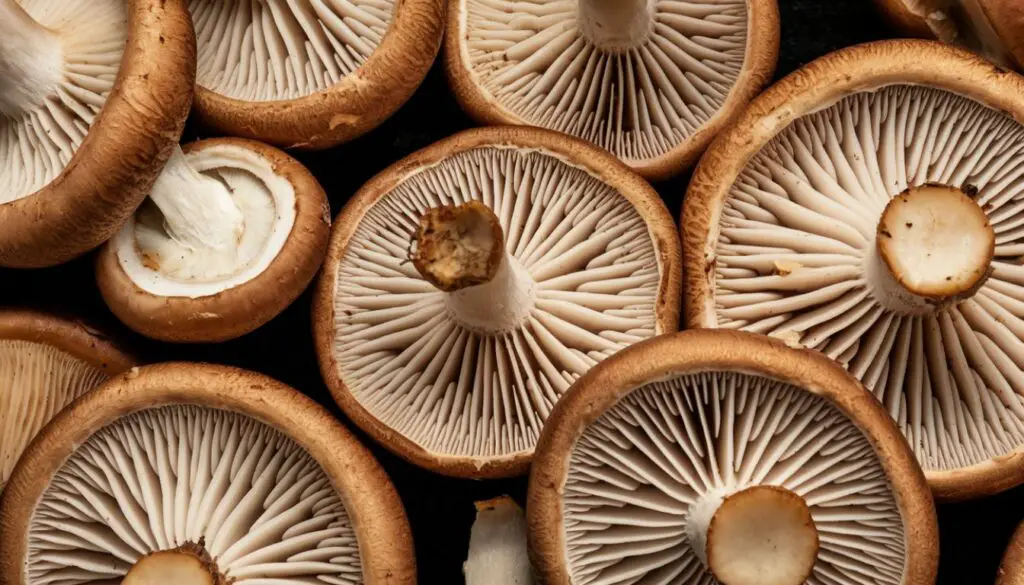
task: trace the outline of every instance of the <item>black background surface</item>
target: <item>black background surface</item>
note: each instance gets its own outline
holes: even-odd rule
[[[243,338],[218,345],[173,345],[156,343],[131,333],[111,315],[94,287],[92,254],[71,263],[51,269],[32,271],[0,270],[0,305],[36,307],[83,319],[122,341],[146,362],[185,360],[228,364],[266,373],[313,397],[353,428],[338,410],[320,378],[310,331],[310,291],[266,326]],[[456,585],[463,582],[461,571],[474,514],[473,501],[508,494],[524,502],[526,479],[480,482],[445,478],[415,468],[373,444],[360,432],[359,437],[368,443],[391,476],[405,504],[414,535],[421,585]],[[334,215],[364,181],[402,157],[439,139],[472,125],[451,97],[441,68],[436,66],[410,102],[384,125],[357,141],[323,152],[294,154],[313,171],[329,195]],[[1017,522],[1024,518],[1024,487],[979,501],[939,506],[941,537],[941,562],[938,582],[943,585],[992,584],[1001,554]],[[779,0],[782,17],[781,53],[776,79],[831,50],[892,35],[869,0]],[[674,215],[678,216],[689,175],[655,185]],[[185,139],[200,136],[191,127]]]

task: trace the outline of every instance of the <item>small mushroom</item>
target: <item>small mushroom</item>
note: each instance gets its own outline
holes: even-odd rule
[[[293,302],[313,278],[325,255],[331,219],[326,194],[312,175],[299,162],[275,148],[251,140],[231,138],[203,140],[175,151],[148,198],[133,218],[101,251],[97,265],[97,280],[104,299],[118,318],[135,330],[150,337],[170,341],[218,341],[238,337],[266,323]]]
[[[694,176],[683,213],[684,243],[693,253],[687,259],[686,312],[692,326],[741,329],[777,337],[820,351],[846,366],[878,398],[903,431],[939,498],[961,499],[999,492],[1024,481],[1024,275],[1020,260],[1024,255],[1024,194],[1018,186],[1024,174],[1024,82],[1014,73],[999,73],[979,57],[932,41],[885,41],[846,49],[817,60],[772,87],[711,147]],[[793,262],[801,267],[788,273],[776,271],[779,262]]]
[[[673,176],[694,163],[712,138],[771,80],[779,48],[779,20],[777,0],[562,0],[555,2],[517,2],[513,0],[451,0],[445,44],[445,64],[456,97],[469,114],[484,124],[521,124],[539,126],[571,134],[607,149],[645,177],[661,179]]]
[[[145,196],[183,128],[191,100],[195,71],[195,40],[184,0],[64,0],[60,2],[37,0],[0,0],[0,137],[0,266],[37,267],[61,263],[92,249],[116,233]]]
[[[220,366],[177,363],[142,368],[133,376],[120,376],[96,389],[56,416],[25,453],[0,501],[0,582],[26,584],[123,583],[127,585],[193,585],[325,583],[339,585],[414,585],[415,567],[411,537],[402,505],[388,478],[371,454],[324,409],[289,387],[259,374]]]
[[[198,47],[198,65],[195,110],[200,121],[222,133],[264,141],[285,148],[325,148],[356,138],[380,124],[410,98],[430,69],[441,44],[445,10],[444,0],[262,0],[258,2],[224,2],[220,0],[187,0],[195,23]]]
[[[448,475],[472,477],[508,476],[525,472],[543,422],[560,395],[592,365],[631,343],[677,329],[681,252],[671,219],[655,190],[609,154],[565,135],[528,127],[493,127],[463,132],[404,159],[366,184],[338,216],[314,303],[314,328],[321,372],[336,401],[350,417],[380,443],[417,465]]]
[[[1017,529],[1012,538],[1010,543],[1007,548],[998,571],[996,585],[1024,585],[1024,522]]]
[[[112,377],[134,366],[133,360],[96,332],[81,324],[31,310],[0,309],[0,491],[2,491],[21,454],[44,425],[63,408],[77,398]]]
[[[579,379],[554,409],[540,439],[530,478],[527,508],[531,554],[540,584],[593,585],[647,585],[674,583],[745,585],[932,585],[937,574],[939,525],[926,480],[891,418],[851,375],[818,353],[791,349],[767,337],[737,332],[706,330],[666,335],[640,343],[600,363]]]
[[[463,568],[466,585],[535,585],[527,549],[527,528],[525,515],[521,507],[507,495],[495,499],[476,503],[477,514],[471,532],[468,556]]]

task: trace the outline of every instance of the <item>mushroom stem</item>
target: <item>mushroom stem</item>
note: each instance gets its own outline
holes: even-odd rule
[[[508,495],[490,500],[476,503],[477,515],[472,526],[467,559],[463,566],[466,585],[533,585],[534,581],[528,553],[527,536],[527,523],[524,512]]]
[[[416,248],[411,259],[418,272],[435,287],[444,292],[447,306],[454,318],[469,329],[490,334],[509,330],[517,326],[526,318],[533,306],[535,283],[531,276],[505,248],[503,231],[498,219],[490,208],[476,200],[459,206],[443,206],[430,209],[421,217],[416,237]]]
[[[582,34],[599,48],[610,51],[621,51],[636,47],[647,39],[654,24],[653,11],[653,3],[649,0],[579,0],[578,25]]]
[[[0,81],[0,115],[11,118],[16,118],[41,105],[48,96],[55,95],[63,77],[63,49],[58,37],[54,32],[38,23],[14,0],[0,0]]]
[[[911,315],[927,314],[972,296],[986,281],[991,271],[995,242],[994,231],[981,207],[960,189],[941,185],[925,185],[911,188],[889,201],[878,224],[874,253],[867,258],[866,275],[880,304],[894,311]]]
[[[122,580],[121,585],[165,585],[169,584],[182,585],[223,585],[225,581],[210,556],[201,545],[189,543],[176,549],[156,552],[143,557],[136,562]]]
[[[779,486],[759,485],[733,493],[722,490],[709,493],[692,506],[688,518],[687,531],[692,547],[717,581],[726,585],[801,585],[811,575],[819,546],[818,534],[806,502],[796,494]]]
[[[244,230],[244,217],[231,196],[231,192],[225,183],[201,174],[191,167],[179,146],[175,145],[172,155],[153,186],[150,197],[163,215],[165,228],[170,237],[182,245],[191,249],[211,248],[220,249],[236,246]]]

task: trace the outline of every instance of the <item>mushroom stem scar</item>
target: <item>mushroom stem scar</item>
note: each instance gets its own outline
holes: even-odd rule
[[[218,571],[215,564],[201,545],[187,544],[176,549],[156,552],[143,557],[136,562],[122,580],[121,585],[212,585],[222,585],[225,581]]]
[[[188,162],[180,147],[175,145],[171,157],[154,184],[150,197],[163,215],[165,228],[170,237],[182,245],[191,249],[211,248],[222,249],[236,246],[244,230],[244,217],[232,198],[231,192],[225,183],[203,175],[196,171]]]
[[[15,118],[41,105],[47,97],[55,95],[63,79],[63,49],[57,35],[36,21],[14,0],[0,0],[0,81],[0,115]]]
[[[536,283],[519,262],[506,251],[503,231],[498,219],[490,208],[476,200],[460,206],[443,206],[430,209],[422,216],[416,235],[416,247],[412,257],[413,264],[422,276],[435,287],[446,293],[445,299],[448,309],[454,318],[468,328],[483,333],[497,333],[509,330],[521,324],[533,307]]]
[[[599,48],[610,51],[623,51],[636,47],[646,41],[654,24],[653,3],[649,0],[580,0],[579,5],[578,24],[583,35]]]

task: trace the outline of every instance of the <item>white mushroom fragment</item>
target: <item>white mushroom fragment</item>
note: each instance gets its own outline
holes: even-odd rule
[[[210,341],[234,338],[261,326],[286,308],[312,280],[323,258],[329,234],[329,209],[326,195],[316,180],[301,164],[275,148],[244,139],[216,139],[189,144],[184,153],[176,148],[146,203],[102,252],[96,269],[101,292],[114,313],[130,327],[153,338],[174,341]]]
[[[553,412],[539,442],[530,480],[528,512],[530,546],[540,584],[603,585],[721,584],[736,585],[932,585],[938,560],[937,518],[925,478],[892,421],[855,380],[829,359],[758,336],[724,331],[693,331],[656,338],[636,345],[599,364],[574,384]]]
[[[56,264],[84,253],[113,235],[141,202],[181,132],[188,112],[194,79],[195,41],[184,0],[155,3],[147,0],[69,0],[56,3],[44,0],[0,0],[0,151],[0,266],[32,267]]]
[[[92,583],[218,585],[236,582],[257,585],[279,585],[317,582],[338,585],[411,585],[416,581],[411,539],[402,506],[386,475],[369,454],[330,414],[296,391],[261,375],[218,366],[171,364],[141,369],[136,375],[115,378],[58,415],[26,453],[0,503],[0,580],[9,583],[65,585]]]
[[[0,492],[5,486],[12,470],[25,449],[44,425],[69,403],[113,376],[133,367],[133,360],[97,333],[80,324],[34,311],[6,309],[0,311]]]
[[[352,139],[376,127],[407,101],[426,75],[440,47],[444,18],[444,0],[264,0],[260,2],[223,2],[219,0],[187,0],[195,23],[198,46],[198,68],[195,106],[199,119],[222,133],[256,139],[284,147],[324,148]]]
[[[708,143],[773,76],[779,42],[777,0],[561,0],[554,2],[499,0],[452,0],[446,37],[446,66],[458,100],[473,117],[487,124],[528,124],[565,132],[604,147],[649,179],[672,176],[695,162]]]
[[[410,156],[368,182],[339,215],[314,305],[315,333],[322,374],[338,403],[352,419],[385,446],[418,465],[453,476],[492,477],[524,472],[547,413],[569,385],[592,365],[631,343],[677,329],[680,249],[671,219],[656,192],[611,156],[572,138],[534,128],[508,127],[467,131]]]
[[[852,48],[824,57],[785,79],[753,104],[737,127],[719,137],[695,176],[684,209],[684,241],[694,253],[688,257],[687,316],[693,326],[740,329],[771,335],[820,351],[844,365],[871,390],[902,429],[939,498],[966,498],[1003,490],[1024,481],[1024,273],[1019,265],[1024,252],[1024,197],[1019,186],[1024,174],[1024,84],[1016,75],[995,73],[989,64],[964,52],[924,41],[892,41]],[[780,261],[797,267],[779,272]]]
[[[493,500],[476,503],[477,514],[471,530],[468,557],[463,567],[466,585],[534,585],[527,547],[527,528],[525,515],[521,507],[507,495]]]

